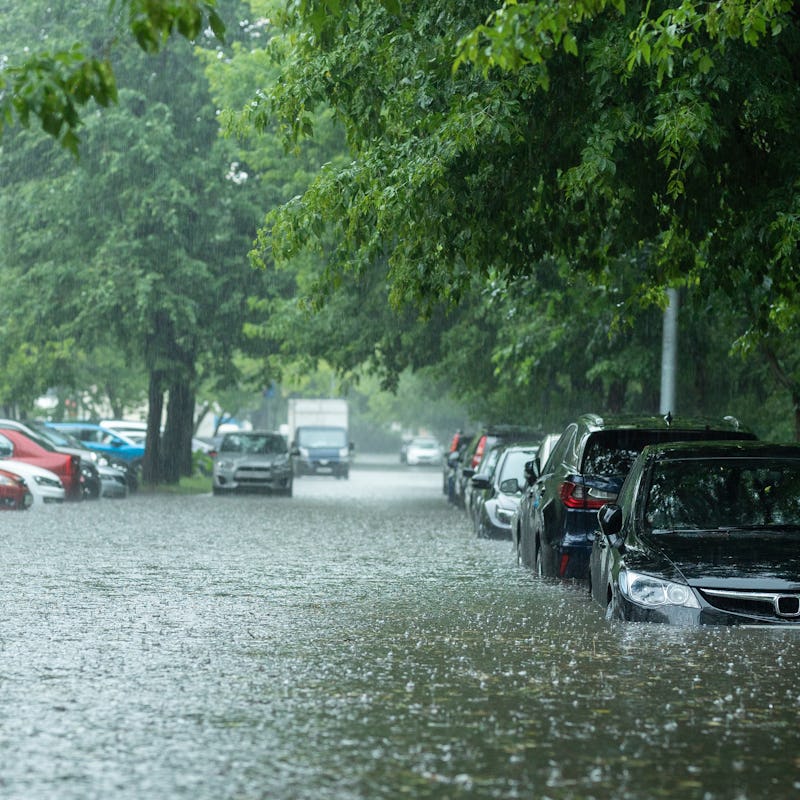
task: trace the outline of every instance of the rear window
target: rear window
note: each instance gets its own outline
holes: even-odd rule
[[[646,445],[665,442],[678,441],[737,440],[756,438],[750,434],[733,431],[716,431],[702,430],[690,431],[673,429],[655,430],[622,429],[602,431],[591,434],[586,445],[580,469],[581,474],[625,478],[637,456]]]

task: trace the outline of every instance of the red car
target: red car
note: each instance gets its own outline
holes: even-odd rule
[[[49,450],[19,431],[8,428],[0,427],[0,458],[12,458],[27,462],[52,471],[60,477],[64,487],[66,500],[82,500],[81,471],[80,456],[63,454],[54,449]],[[3,463],[0,459],[0,469]]]
[[[6,470],[0,469],[0,510],[21,510],[29,508],[33,501],[33,497],[27,487],[25,483],[24,479],[12,472]]]

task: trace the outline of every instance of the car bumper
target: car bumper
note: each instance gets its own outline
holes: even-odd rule
[[[239,491],[280,490],[288,488],[292,481],[292,473],[288,471],[246,470],[248,471],[239,470],[228,472],[216,472],[213,476],[213,486],[215,490],[232,492]]]

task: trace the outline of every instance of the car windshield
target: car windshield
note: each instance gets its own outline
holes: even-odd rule
[[[659,463],[653,466],[645,511],[645,522],[653,533],[699,530],[749,530],[800,526],[800,461],[755,460],[723,461],[714,459],[702,461],[672,461]]]
[[[297,444],[302,447],[319,448],[327,447],[332,448],[343,448],[347,446],[346,437],[346,432],[342,429],[318,427],[304,427],[297,430]]]
[[[280,435],[258,434],[230,433],[225,436],[220,447],[220,452],[227,453],[252,454],[281,454],[287,452],[286,441]]]

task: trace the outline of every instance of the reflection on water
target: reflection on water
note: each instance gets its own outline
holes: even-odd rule
[[[800,789],[798,642],[790,633],[752,630],[690,630],[638,624],[607,624],[581,587],[537,581],[514,564],[508,543],[474,539],[463,515],[444,502],[438,470],[355,472],[349,482],[304,477],[295,484],[295,498],[144,498],[61,508],[54,513],[2,515],[0,562],[3,571],[0,640],[0,796],[4,798],[398,798],[774,798],[795,796]]]

